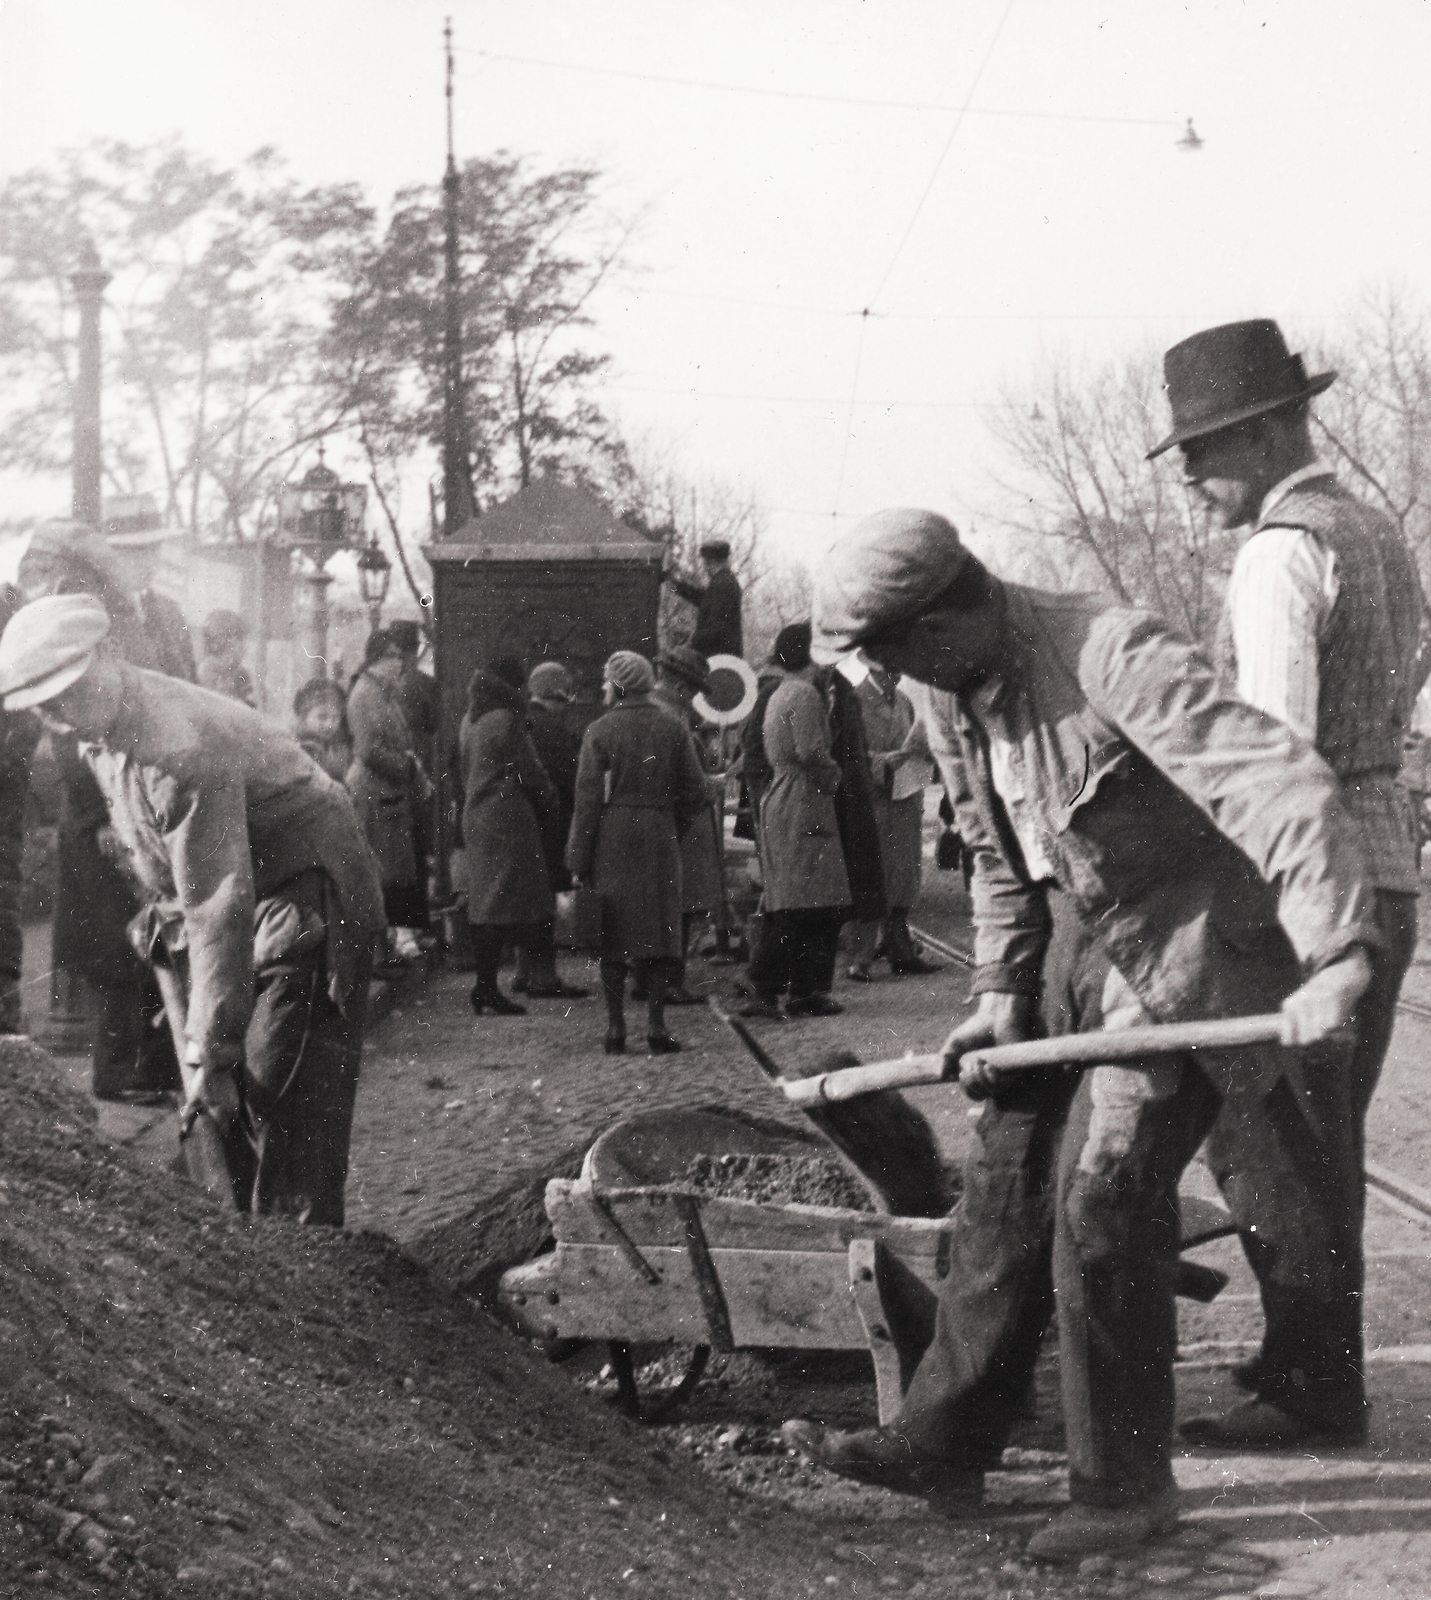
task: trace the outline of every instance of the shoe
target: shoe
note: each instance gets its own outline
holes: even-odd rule
[[[647,1034],[647,1041],[650,1054],[654,1055],[678,1053],[682,1047],[679,1041],[668,1033],[662,1032]]]
[[[805,1016],[820,1017],[843,1014],[844,1007],[827,994],[817,994],[806,997],[792,998],[786,1002],[786,1016]]]
[[[1190,1419],[1178,1430],[1190,1443],[1238,1448],[1245,1450],[1274,1450],[1295,1446],[1358,1446],[1366,1443],[1369,1431],[1365,1410],[1359,1417],[1335,1423],[1297,1416],[1265,1399],[1255,1398],[1238,1405],[1222,1416]]]
[[[554,985],[546,985],[539,987],[527,986],[525,990],[529,998],[549,998],[582,999],[589,998],[591,991],[584,987],[569,985],[560,981]]]
[[[526,1014],[526,1008],[508,998],[495,989],[485,992],[475,986],[470,993],[469,998],[474,1014],[480,1017],[486,1010],[497,1016],[514,1016]]]
[[[749,1019],[784,1020],[777,1000],[758,996],[739,1009],[739,1017]]]
[[[849,981],[865,984],[873,982],[873,975],[868,965],[859,964],[847,967],[846,976]]]
[[[889,965],[892,973],[896,975],[925,975],[935,973],[943,969],[940,964],[929,962],[917,955],[896,960],[891,958]]]
[[[1261,1386],[1266,1372],[1261,1351],[1257,1356],[1248,1361],[1234,1365],[1230,1370],[1230,1376],[1237,1387],[1249,1393],[1257,1393]]]
[[[527,977],[517,976],[512,979],[510,984],[510,988],[513,993],[519,993],[524,994],[529,993],[529,981]]]
[[[959,1502],[972,1511],[983,1502],[983,1470],[915,1457],[904,1437],[892,1429],[879,1427],[845,1431],[798,1419],[786,1422],[781,1431],[781,1443],[811,1462],[841,1476],[896,1492],[922,1496],[939,1495],[952,1511]]]
[[[1031,1539],[1024,1554],[1030,1559],[1054,1562],[1074,1561],[1103,1553],[1136,1547],[1170,1532],[1178,1524],[1177,1491],[1172,1485],[1151,1499],[1128,1507],[1110,1508],[1074,1503]]]
[[[608,1030],[603,1043],[604,1053],[611,1055],[624,1053],[626,1046],[626,1037],[624,1033]]]
[[[683,986],[669,993],[666,998],[666,1004],[674,1006],[692,1006],[704,1004],[704,997],[693,993]]]

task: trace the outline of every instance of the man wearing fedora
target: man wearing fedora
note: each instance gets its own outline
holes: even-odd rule
[[[1218,667],[1243,699],[1286,724],[1315,747],[1340,780],[1344,804],[1357,825],[1371,875],[1382,942],[1372,953],[1373,977],[1354,1018],[1355,1041],[1326,1064],[1329,1086],[1353,1124],[1358,1159],[1342,1201],[1348,1222],[1344,1244],[1325,1272],[1339,1287],[1329,1318],[1307,1319],[1280,1280],[1259,1177],[1233,1160],[1228,1118],[1247,1113],[1228,1108],[1209,1142],[1210,1162],[1237,1217],[1247,1253],[1261,1284],[1266,1325],[1262,1352],[1238,1377],[1255,1397],[1219,1418],[1201,1420],[1183,1430],[1192,1438],[1245,1447],[1275,1447],[1319,1440],[1359,1443],[1366,1435],[1361,1343],[1363,1123],[1390,1039],[1397,996],[1416,944],[1418,855],[1410,798],[1399,779],[1412,708],[1425,673],[1421,655],[1424,604],[1416,567],[1390,518],[1355,499],[1316,455],[1310,433],[1309,401],[1335,381],[1333,371],[1309,376],[1273,321],[1255,320],[1206,329],[1171,348],[1164,361],[1174,427],[1149,458],[1179,446],[1187,480],[1224,528],[1250,530],[1234,564],[1217,641]]]
[[[742,595],[739,583],[730,567],[731,546],[725,540],[711,540],[700,545],[699,553],[708,581],[704,586],[686,581],[670,573],[664,573],[663,578],[681,598],[697,607],[697,620],[687,644],[704,657],[726,654],[743,657]]]
[[[815,577],[814,652],[828,662],[857,649],[906,680],[973,847],[977,1013],[949,1036],[946,1055],[1032,1036],[1052,1001],[1068,1003],[1056,1031],[1084,1031],[1280,1011],[1286,1044],[1318,1043],[1346,1021],[1372,975],[1368,949],[1381,943],[1359,838],[1332,771],[1306,743],[1227,692],[1198,648],[1157,616],[1093,595],[1054,594],[995,579],[936,513],[898,508],[864,519],[830,548]],[[1072,1506],[1029,1544],[1037,1559],[1070,1560],[1155,1539],[1178,1519],[1171,1466],[1178,1176],[1227,1101],[1276,1105],[1275,1137],[1295,1142],[1306,1074],[1301,1049],[1258,1048],[1145,1059],[1141,1069],[995,1076],[967,1086],[989,1095],[969,1159],[932,1337],[890,1426],[849,1432],[789,1423],[787,1441],[833,1470],[907,1491],[977,1498],[1021,1405],[1045,1326],[1056,1312]],[[1275,1142],[1266,1181],[1285,1224],[1284,1270],[1312,1272],[1338,1228],[1337,1208]],[[1351,1163],[1350,1139],[1328,1138],[1327,1162]],[[1306,1283],[1304,1312],[1319,1315],[1318,1283]]]

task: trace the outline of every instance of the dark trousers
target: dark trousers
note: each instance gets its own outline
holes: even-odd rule
[[[1042,1335],[1056,1304],[1072,1499],[1111,1507],[1144,1501],[1170,1482],[1179,1176],[1220,1114],[1222,1098],[1197,1066],[1188,1061],[1172,1097],[1143,1107],[1131,1150],[1110,1181],[1094,1189],[1079,1168],[1092,1108],[1092,1074],[1041,1076],[986,1104],[979,1119],[979,1145],[966,1164],[964,1198],[956,1211],[950,1270],[941,1287],[933,1341],[919,1363],[894,1426],[919,1456],[977,1468],[998,1457],[1026,1392]],[[1322,1181],[1323,1169],[1342,1170],[1344,1152],[1316,1145],[1284,1081],[1264,1101],[1239,1112],[1240,1127],[1261,1125],[1259,1183],[1266,1214],[1297,1220],[1287,1239],[1289,1270],[1321,1272],[1342,1226],[1336,1185]],[[1045,964],[1045,1013],[1050,1034],[1099,1028],[1107,957],[1065,903],[1055,897],[1053,937]],[[1331,1063],[1323,1089],[1325,1122],[1344,1078]],[[1327,1318],[1335,1302],[1322,1297],[1303,1314]]]
[[[1355,1047],[1328,1046],[1304,1053],[1309,1092],[1319,1104],[1323,1136],[1314,1138],[1284,1082],[1259,1109],[1229,1102],[1217,1120],[1208,1143],[1209,1164],[1238,1223],[1243,1246],[1262,1293],[1265,1333],[1258,1365],[1258,1394],[1311,1423],[1337,1427],[1356,1423],[1365,1408],[1362,1331],[1365,1118],[1389,1045],[1401,983],[1414,953],[1417,933],[1416,896],[1378,890],[1377,921],[1388,948],[1373,952],[1373,981],[1357,1009]],[[1268,1173],[1291,1163],[1317,1192],[1316,1225],[1311,1228],[1300,1210],[1282,1203],[1288,1184],[1267,1182]]]
[[[325,950],[321,946],[260,968],[255,975],[257,1000],[245,1035],[245,1058],[239,1076],[241,1111],[226,1140],[225,1152],[237,1208],[255,1214],[282,1214],[308,1224],[342,1227],[350,1140],[366,1016],[370,953],[360,959],[347,1009],[341,1012],[328,995]],[[324,913],[323,874],[310,870],[285,886],[276,898],[293,899],[306,910]]]
[[[747,968],[750,985],[762,996],[773,998],[788,988],[790,999],[806,999],[817,993],[829,993],[833,987],[839,931],[846,914],[842,908],[818,907],[766,912]]]
[[[151,972],[135,961],[128,982],[106,985],[98,990],[99,1005],[92,1054],[91,1090],[96,1096],[104,1098],[128,1092],[154,1093],[182,1089],[182,1079],[162,1001]]]

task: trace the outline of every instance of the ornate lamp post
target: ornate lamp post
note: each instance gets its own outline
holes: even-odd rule
[[[372,533],[356,560],[362,596],[369,612],[370,632],[377,632],[391,577],[391,563],[378,544],[376,533]]]
[[[362,541],[367,489],[362,483],[344,483],[325,465],[321,443],[318,462],[296,483],[285,483],[280,498],[279,533],[281,541],[298,554],[307,593],[302,644],[312,675],[329,677],[327,654],[328,607],[326,591],[332,579],[325,566],[339,552],[357,547]]]

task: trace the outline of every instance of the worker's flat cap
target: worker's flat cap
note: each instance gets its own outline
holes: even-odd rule
[[[19,711],[45,703],[75,683],[89,669],[95,649],[110,631],[110,617],[100,601],[86,593],[44,597],[20,608],[0,635],[0,693],[5,711]]]
[[[934,512],[909,508],[889,508],[861,520],[828,550],[815,575],[812,611],[813,634],[811,652],[815,662],[836,662],[867,638],[919,613],[951,585],[969,557],[952,522]]]

